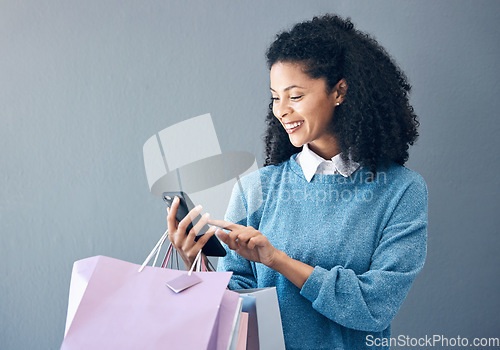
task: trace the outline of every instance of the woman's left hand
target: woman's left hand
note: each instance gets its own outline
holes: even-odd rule
[[[218,229],[216,232],[217,237],[226,244],[229,248],[233,250],[241,256],[252,261],[261,263],[272,268],[278,257],[280,251],[274,247],[262,233],[250,226],[249,227],[228,222],[220,220],[209,220],[208,223],[230,231],[229,234]]]

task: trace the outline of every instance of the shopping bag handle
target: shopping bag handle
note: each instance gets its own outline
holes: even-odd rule
[[[155,259],[153,263],[153,266],[155,266],[156,262],[162,246],[168,236],[168,229],[167,229],[148,256],[139,269],[138,272],[141,272],[144,268],[149,262],[156,253]],[[168,249],[172,248],[171,247],[171,242],[170,244]]]
[[[172,246],[171,242],[168,248],[163,261],[161,265],[162,268],[166,268],[167,267],[171,257],[173,249],[173,244]]]
[[[199,271],[201,270],[201,266],[202,264],[200,263],[201,255],[201,250],[200,250],[197,255],[188,273],[188,275],[191,275],[195,268]]]
[[[141,266],[138,270],[140,273],[149,262],[155,254],[155,258],[152,265],[153,267],[157,265],[156,264],[159,254],[164,243],[168,236],[168,229],[167,229],[155,246]],[[196,271],[201,271],[206,272],[207,268],[206,263],[201,254],[201,249],[200,249],[189,271],[189,276],[196,266]],[[168,247],[166,256],[164,261],[161,267],[166,267],[171,256],[172,250],[174,249],[172,243],[170,242]]]

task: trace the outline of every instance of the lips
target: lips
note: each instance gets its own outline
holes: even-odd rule
[[[290,134],[294,132],[300,128],[304,122],[305,121],[293,121],[295,122],[291,122],[283,123],[285,130],[288,134]]]

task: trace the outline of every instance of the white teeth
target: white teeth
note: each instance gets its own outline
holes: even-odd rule
[[[295,123],[291,123],[285,124],[285,128],[287,129],[291,129],[296,127],[302,124],[302,122],[293,122]]]

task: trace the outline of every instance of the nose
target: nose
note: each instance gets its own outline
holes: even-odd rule
[[[279,119],[281,119],[291,113],[291,109],[289,104],[288,101],[284,100],[279,100],[274,102],[273,107],[273,112],[275,116]]]

